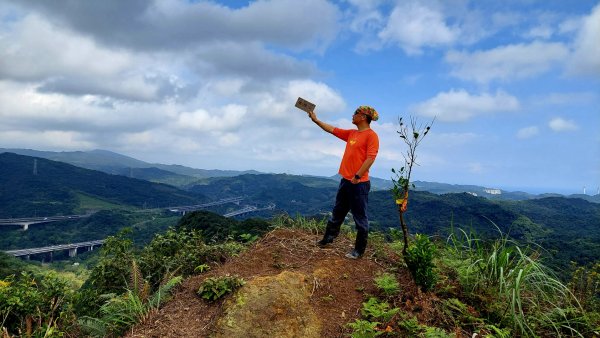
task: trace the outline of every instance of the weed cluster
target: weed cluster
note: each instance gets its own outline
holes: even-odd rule
[[[246,283],[242,278],[235,276],[231,276],[227,275],[220,277],[215,277],[207,278],[201,285],[197,292],[200,297],[208,301],[214,301],[232,292]]]
[[[415,317],[410,317],[406,314],[402,312],[400,308],[394,307],[388,303],[387,299],[396,300],[400,292],[400,287],[394,275],[389,273],[384,273],[374,279],[374,283],[379,289],[386,300],[382,300],[376,297],[369,297],[367,301],[362,303],[361,313],[362,317],[346,325],[353,330],[350,335],[353,338],[371,338],[383,335],[387,337],[439,337],[443,338],[450,337],[455,337],[440,328],[420,324]]]
[[[394,275],[390,273],[384,273],[375,278],[375,284],[380,291],[387,297],[391,297],[397,295],[400,291],[400,287],[399,283]]]
[[[404,259],[414,279],[416,284],[422,288],[422,290],[427,291],[434,287],[438,278],[433,261],[435,251],[435,247],[426,235],[416,234],[415,239],[408,247]]]

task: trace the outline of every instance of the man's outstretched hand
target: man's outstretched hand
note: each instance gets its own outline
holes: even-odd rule
[[[318,119],[314,111],[309,111],[308,114],[309,118],[322,129],[327,132],[329,133],[333,133],[334,127],[322,121],[318,120]]]

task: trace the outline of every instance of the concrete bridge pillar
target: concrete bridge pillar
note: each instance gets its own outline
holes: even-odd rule
[[[73,249],[69,249],[69,257],[75,257],[77,254],[77,248],[71,248]]]
[[[31,223],[23,223],[22,226],[23,226],[22,230],[25,231],[27,231],[29,226]]]
[[[30,259],[30,255],[26,255],[25,257],[27,257],[25,259],[29,261]]]

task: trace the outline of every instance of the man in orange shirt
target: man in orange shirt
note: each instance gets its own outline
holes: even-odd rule
[[[367,245],[369,226],[367,214],[368,194],[370,190],[369,169],[374,162],[378,152],[379,144],[378,136],[370,127],[370,122],[378,120],[378,113],[371,106],[359,106],[352,117],[352,123],[357,126],[357,130],[346,130],[337,128],[317,119],[316,114],[312,111],[308,113],[310,119],[325,131],[334,135],[346,142],[346,148],[340,166],[339,173],[342,177],[338,190],[331,218],[328,222],[324,236],[317,244],[322,247],[332,242],[339,234],[340,228],[348,212],[351,211],[356,225],[357,233],[355,248],[345,256],[354,259],[361,257],[364,253]]]

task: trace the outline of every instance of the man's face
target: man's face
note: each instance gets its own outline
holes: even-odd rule
[[[362,120],[364,120],[366,118],[364,114],[358,113],[355,112],[352,118],[352,123],[356,125]]]

